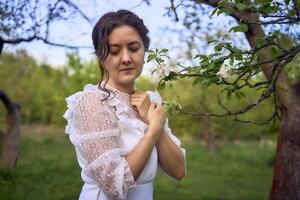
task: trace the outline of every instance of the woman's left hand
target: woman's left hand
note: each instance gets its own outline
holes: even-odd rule
[[[145,123],[149,124],[149,121],[147,115],[149,108],[151,104],[149,96],[146,92],[137,90],[135,90],[131,95],[131,106],[133,106],[138,112],[140,117]]]

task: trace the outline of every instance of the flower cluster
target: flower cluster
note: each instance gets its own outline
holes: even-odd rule
[[[170,73],[170,69],[166,64],[162,63],[163,64],[158,64],[156,67],[154,72],[153,73],[154,77],[160,80],[164,79],[165,77],[169,76]]]
[[[233,71],[232,67],[226,64],[223,64],[220,69],[216,74],[217,75],[223,78],[227,78],[231,76]]]

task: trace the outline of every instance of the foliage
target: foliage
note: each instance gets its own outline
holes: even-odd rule
[[[247,94],[247,98],[243,98],[239,99],[235,98],[227,99],[226,94],[221,92],[225,87],[212,86],[207,88],[205,86],[199,85],[192,86],[192,80],[185,78],[177,81],[169,82],[160,92],[165,99],[170,99],[166,102],[175,102],[180,105],[181,109],[187,111],[197,111],[205,113],[213,112],[222,112],[223,108],[217,103],[218,97],[223,100],[223,104],[230,109],[234,110],[250,102],[259,96],[259,92],[244,88],[243,92]],[[219,139],[259,139],[276,135],[278,131],[279,127],[278,121],[264,126],[247,123],[232,122],[233,117],[215,118],[209,117],[210,131]],[[182,112],[174,112],[176,110],[173,106],[173,111],[169,115],[169,122],[175,134],[183,136],[191,136],[195,138],[202,138],[205,124],[203,123],[204,117],[188,115]],[[253,122],[262,120],[272,113],[272,99],[268,99],[267,101],[253,109],[253,110],[244,114],[242,119],[247,119]],[[260,112],[263,108],[264,112]]]
[[[0,77],[0,83],[2,87],[14,101],[20,103],[22,110],[22,119],[23,123],[39,123],[60,125],[64,125],[65,121],[62,116],[66,109],[65,98],[74,93],[82,90],[84,85],[88,83],[97,84],[99,71],[98,65],[95,60],[83,63],[77,53],[68,54],[68,63],[64,68],[56,69],[45,63],[39,64],[24,51],[20,51],[14,54],[3,53],[2,58]],[[185,80],[171,81],[167,82],[164,89],[158,88],[163,98],[169,112],[169,123],[174,132],[178,135],[188,137],[201,138],[203,130],[203,120],[198,117],[189,116],[176,112],[176,108],[181,108],[193,111],[200,108],[203,112],[214,111],[222,111],[222,109],[215,100],[218,96],[223,99],[223,103],[233,109],[246,104],[257,97],[259,93],[244,88],[243,93],[247,94],[247,98],[237,99],[233,98],[226,100],[226,93],[220,91],[227,87],[220,87],[212,86],[206,89],[202,86],[198,84],[192,86],[192,79],[183,79]],[[254,125],[234,123],[234,124],[228,122],[233,119],[228,117],[217,119],[210,118],[211,129],[218,139],[232,139],[236,138],[245,139],[258,139],[271,136],[278,131],[278,123],[272,124],[265,127]],[[272,102],[270,98],[266,103],[244,116],[253,121],[263,120],[267,115],[271,113],[271,106]],[[156,90],[156,83],[151,80],[147,77],[141,76],[137,81],[136,88],[143,91],[150,90]],[[5,112],[0,112],[1,121],[4,122],[4,116]],[[265,109],[263,113],[259,112],[261,108]],[[1,130],[6,130],[3,125]],[[5,110],[3,106],[2,110]]]
[[[0,76],[0,84],[3,90],[6,91],[13,101],[15,101],[21,105],[23,123],[30,123],[34,122],[45,123],[52,123],[63,124],[64,120],[62,116],[66,108],[65,98],[76,91],[81,91],[84,84],[97,82],[97,75],[99,72],[96,61],[92,61],[82,64],[77,53],[69,54],[69,63],[63,69],[57,69],[52,67],[45,63],[39,64],[24,51],[20,51],[15,54],[5,53],[2,55]],[[2,120],[5,113],[1,112]]]
[[[252,90],[260,91],[260,95],[254,100],[243,106],[232,110],[218,102],[224,108],[222,113],[204,113],[196,112],[187,114],[202,116],[233,116],[234,120],[247,123],[251,121],[247,119],[242,119],[245,113],[255,108],[257,105],[262,104],[269,98],[273,98],[273,112],[263,120],[254,123],[265,124],[276,119],[281,119],[281,107],[278,98],[279,94],[288,87],[289,83],[283,82],[285,73],[289,76],[292,83],[299,81],[299,63],[297,63],[297,55],[300,50],[299,41],[300,43],[298,26],[300,22],[299,14],[300,8],[296,1],[280,1],[264,0],[250,1],[238,0],[196,1],[192,0],[180,1],[172,0],[166,14],[178,21],[185,27],[184,31],[190,33],[186,41],[188,47],[194,48],[186,50],[190,56],[195,48],[199,52],[204,32],[208,37],[206,49],[211,49],[210,53],[200,53],[196,53],[190,62],[193,65],[177,63],[177,70],[171,70],[163,69],[169,72],[160,77],[159,87],[164,87],[168,81],[176,80],[188,77],[193,79],[193,85],[203,85],[207,87],[214,85],[221,86],[228,99],[234,96],[238,99],[244,98],[248,98],[248,94],[243,91],[246,87],[248,92]],[[224,33],[214,35],[214,31],[217,27],[212,20],[205,18],[209,13],[211,19],[226,21],[224,16],[230,16],[236,21],[222,27]],[[155,61],[160,65],[168,65],[166,61],[160,60],[159,50],[155,51],[151,50],[147,61]],[[240,45],[234,41],[234,37],[249,41],[250,48],[246,45]],[[262,74],[263,72],[267,79],[256,78]],[[183,38],[188,36],[182,35]]]

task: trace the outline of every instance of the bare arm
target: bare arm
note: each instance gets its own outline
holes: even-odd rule
[[[162,134],[157,141],[156,145],[158,152],[159,162],[164,171],[172,177],[178,180],[181,180],[185,175],[185,159],[183,154],[179,146],[176,145],[171,139],[166,132],[163,132]]]
[[[137,179],[144,168],[159,137],[161,136],[162,132],[163,125],[165,121],[165,114],[164,110],[162,106],[151,103],[148,113],[149,122],[149,126],[148,130],[140,141],[130,153],[126,156],[125,157],[128,163],[135,180]]]
[[[155,145],[156,145],[158,152],[159,161],[162,167],[166,172],[168,174],[174,178],[178,180],[184,177],[185,173],[185,159],[180,147],[175,144],[168,134],[161,129],[161,134],[158,138]],[[140,91],[135,91],[131,96],[131,105],[137,109],[141,118],[145,123],[149,123],[147,112],[150,104],[150,100],[149,96],[146,92]],[[157,93],[157,100],[160,106],[159,100],[161,102],[161,97]]]
[[[150,156],[154,146],[158,138],[157,137],[153,132],[152,130],[148,130],[146,134],[145,135],[130,153],[125,156],[135,180],[137,180],[137,179],[144,168]]]

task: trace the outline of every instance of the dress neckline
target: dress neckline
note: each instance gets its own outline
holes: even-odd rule
[[[130,99],[131,94],[129,94],[125,92],[121,91],[118,89],[114,87],[108,83],[106,83],[105,86],[106,88],[112,91],[118,95],[116,96],[124,97],[122,98]],[[104,86],[104,82],[102,82],[101,84],[102,88]],[[135,87],[134,85],[134,89],[136,89]]]

